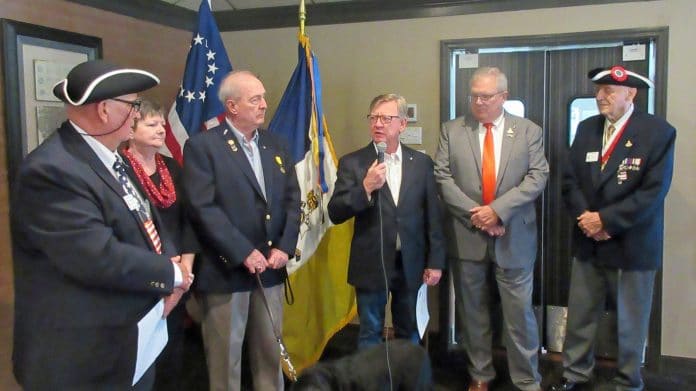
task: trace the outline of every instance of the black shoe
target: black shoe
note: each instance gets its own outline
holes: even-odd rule
[[[552,385],[546,390],[551,391],[577,391],[581,390],[586,383],[584,382],[574,382],[569,380],[565,378],[561,378],[560,382]]]

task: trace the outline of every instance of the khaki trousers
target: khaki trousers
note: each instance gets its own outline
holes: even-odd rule
[[[200,297],[203,313],[202,330],[211,391],[239,391],[241,387],[242,346],[247,332],[247,349],[252,377],[255,390],[283,390],[284,382],[280,362],[280,352],[267,311],[264,305],[261,293],[257,288],[249,292],[237,292],[229,294],[205,294]],[[283,293],[283,283],[275,286],[265,288],[265,294],[277,328],[282,326]]]

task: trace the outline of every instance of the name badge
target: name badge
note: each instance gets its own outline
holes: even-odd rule
[[[597,162],[599,158],[599,152],[595,151],[593,152],[587,152],[585,162]]]
[[[131,211],[134,211],[139,210],[139,202],[133,195],[129,194],[128,194],[123,197],[123,198],[126,204]]]

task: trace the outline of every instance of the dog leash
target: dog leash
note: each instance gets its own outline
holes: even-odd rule
[[[265,294],[265,291],[260,278],[260,274],[256,271],[255,275],[258,287],[261,293],[262,299],[270,319],[272,328],[277,342],[280,348],[280,356],[283,362],[285,363],[288,375],[293,382],[297,381],[297,374],[295,369],[290,359],[290,357],[284,344],[281,336],[277,328]]]

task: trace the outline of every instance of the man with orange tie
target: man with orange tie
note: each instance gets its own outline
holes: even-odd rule
[[[497,68],[483,67],[477,69],[470,80],[470,116],[457,118],[443,124],[435,162],[435,174],[441,196],[447,208],[445,231],[454,281],[457,308],[465,322],[463,340],[469,359],[468,369],[471,376],[470,391],[488,390],[488,386],[495,376],[492,360],[492,331],[490,321],[489,274],[493,273],[499,291],[504,321],[503,329],[508,340],[507,355],[511,380],[520,390],[540,390],[541,377],[538,370],[538,327],[532,307],[533,276],[537,239],[535,201],[545,187],[548,175],[548,165],[544,155],[541,128],[530,121],[504,112],[503,105],[508,95],[506,75]]]

